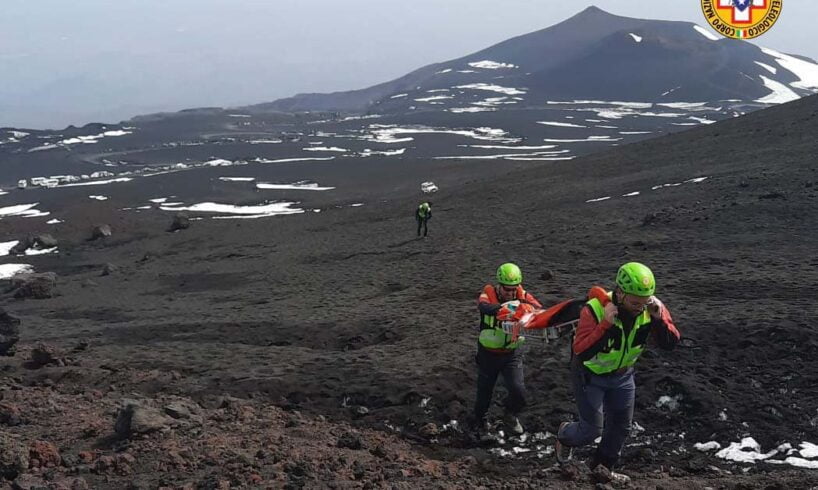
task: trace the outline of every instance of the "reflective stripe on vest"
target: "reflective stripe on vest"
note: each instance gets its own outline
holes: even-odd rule
[[[635,318],[630,334],[626,338],[623,324],[620,319],[616,318],[612,327],[617,329],[620,335],[619,347],[616,348],[616,338],[610,338],[607,345],[602,350],[589,360],[583,363],[587,368],[596,374],[606,374],[622,368],[633,366],[644,350],[644,345],[634,346],[634,341],[639,330],[651,321],[649,312],[645,311]],[[595,298],[586,303],[592,310],[598,322],[604,320],[604,308],[599,300]]]
[[[511,342],[512,335],[506,334],[498,324],[496,317],[492,315],[482,315],[481,320],[481,329],[479,337],[479,343],[484,347],[491,349],[506,349],[511,350],[515,349],[524,343],[525,339],[522,335],[518,336],[517,341]],[[526,294],[524,289],[518,287],[517,295],[518,299],[525,298]],[[491,301],[494,302],[499,302],[495,294]]]

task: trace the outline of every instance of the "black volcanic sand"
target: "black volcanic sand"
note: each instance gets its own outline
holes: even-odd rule
[[[475,172],[462,162],[439,166],[434,180],[448,183],[435,197],[429,238],[416,240],[412,212],[421,198],[415,189],[431,170],[405,162],[394,177],[381,177],[375,161],[340,168],[340,162],[311,169],[328,169],[320,184],[343,178],[358,185],[341,186],[323,212],[252,220],[204,220],[179,233],[166,233],[170,213],[117,211],[122,203],[73,198],[52,202],[52,211],[67,222],[50,228],[38,220],[11,218],[0,220],[0,237],[49,230],[62,241],[60,255],[13,258],[59,275],[58,296],[43,300],[14,300],[8,294],[3,307],[22,320],[22,350],[42,341],[65,350],[88,338],[91,347],[74,355],[74,365],[29,371],[16,359],[3,360],[4,375],[23,388],[45,384],[61,395],[100,390],[107,399],[177,395],[204,401],[215,395],[228,395],[366,430],[384,431],[387,444],[413,443],[410,450],[432,461],[473,461],[467,471],[398,477],[406,486],[451,487],[585,487],[586,476],[566,483],[550,455],[538,459],[533,452],[506,459],[488,453],[463,432],[431,430],[455,419],[465,426],[475,390],[476,296],[501,262],[514,261],[523,267],[526,287],[547,304],[582,296],[594,283],[610,286],[618,265],[632,259],[650,264],[658,279],[658,294],[670,308],[685,339],[675,352],[650,352],[639,362],[636,420],[645,430],[631,439],[646,445],[626,447],[623,470],[638,488],[808,488],[818,484],[818,474],[786,466],[732,464],[692,449],[693,442],[719,441],[723,446],[752,435],[766,452],[782,443],[818,442],[817,356],[815,291],[818,286],[818,260],[815,256],[818,186],[818,96],[747,116],[567,162],[507,167],[509,172]],[[550,345],[529,342],[525,369],[531,404],[522,420],[530,432],[551,431],[576,412],[568,384],[568,342],[564,339]],[[158,487],[155,466],[128,475],[85,475],[94,488],[121,488],[131,480]],[[166,470],[160,477],[170,486],[203,479],[202,470]],[[103,241],[85,242],[91,222],[110,221],[115,236]],[[42,439],[51,433],[49,419],[6,431]],[[95,439],[61,441],[69,448],[104,447],[104,433]],[[655,406],[662,395],[681,397],[678,412]],[[177,177],[212,182],[215,170],[196,170]],[[350,208],[361,188],[372,189],[364,207]],[[166,179],[155,197],[179,192]],[[82,193],[117,195],[103,186],[85,188]],[[120,267],[113,275],[99,277],[106,262]],[[156,186],[155,176],[122,186]],[[704,182],[650,189],[701,177]],[[390,188],[380,194],[382,179],[391,179]],[[365,485],[359,478],[343,488]],[[395,483],[371,481],[375,488]],[[308,478],[307,487],[324,485]],[[585,203],[608,195],[612,200]]]

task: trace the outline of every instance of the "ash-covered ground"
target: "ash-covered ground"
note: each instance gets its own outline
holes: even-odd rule
[[[25,290],[7,280],[2,308],[20,321],[16,355],[0,362],[0,472],[14,488],[268,488],[590,488],[597,481],[580,466],[559,468],[549,450],[558,423],[576,414],[568,380],[568,339],[546,345],[531,341],[527,347],[526,374],[530,405],[523,418],[529,436],[486,448],[465,430],[474,395],[478,292],[502,261],[521,265],[527,288],[547,304],[581,296],[594,284],[610,286],[618,265],[634,259],[651,265],[658,279],[657,295],[669,306],[685,339],[677,351],[647,354],[638,364],[636,430],[626,448],[621,469],[633,488],[808,488],[818,485],[816,472],[792,465],[818,466],[808,444],[818,443],[816,387],[815,289],[818,285],[814,242],[816,230],[818,98],[812,97],[739,118],[570,160],[530,162],[368,158],[272,164],[269,176],[258,166],[210,166],[97,186],[15,191],[4,197],[3,206],[19,205],[21,195],[48,217],[5,216],[0,222],[4,241],[47,233],[57,240],[57,253],[4,257],[2,264],[25,263],[54,280]],[[275,199],[297,201],[303,213],[252,219],[209,219],[213,214],[190,211],[190,228],[167,232],[175,211],[147,198],[167,198],[188,205],[209,201],[256,205],[266,199],[248,182],[219,180],[226,176],[252,176],[256,182],[311,182],[336,188],[331,191],[286,190]],[[423,197],[417,185],[431,179],[439,185],[428,239],[416,239],[413,211]],[[693,447],[714,440],[724,449],[751,436],[757,444],[757,463],[739,463]],[[88,241],[96,224],[110,224],[111,236]]]

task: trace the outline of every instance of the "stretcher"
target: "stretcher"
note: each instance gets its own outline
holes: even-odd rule
[[[498,313],[497,317],[504,332],[512,337],[512,342],[517,341],[521,336],[527,340],[540,340],[547,343],[558,339],[567,333],[573,333],[579,322],[579,315],[582,308],[589,299],[596,298],[606,304],[609,300],[606,291],[597,285],[590,289],[586,298],[567,300],[546,309],[537,309],[530,305],[516,301],[505,303]]]

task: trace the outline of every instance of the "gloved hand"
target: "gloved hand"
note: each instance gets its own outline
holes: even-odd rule
[[[505,321],[516,320],[514,317],[515,313],[520,306],[521,302],[518,300],[514,300],[503,303],[501,307],[498,311],[496,315],[497,320],[501,321]]]
[[[652,318],[656,318],[657,319],[661,318],[661,313],[664,308],[664,304],[655,296],[652,296],[647,304],[647,309],[650,314]]]
[[[609,303],[604,306],[604,320],[609,323],[613,324],[617,316],[618,312],[618,307],[612,302]]]

